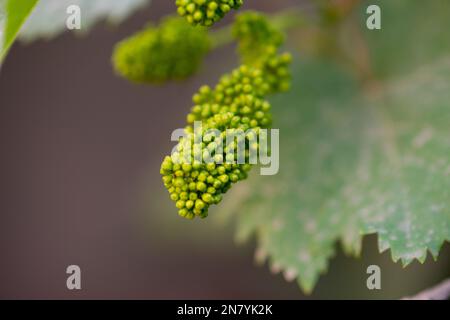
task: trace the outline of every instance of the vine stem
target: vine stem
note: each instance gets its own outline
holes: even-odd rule
[[[305,24],[306,18],[304,14],[304,9],[297,7],[292,8],[286,9],[268,17],[273,26],[279,30],[284,31],[300,26]],[[213,48],[216,48],[224,46],[234,41],[232,33],[232,25],[227,26],[210,32],[210,36],[213,42]]]
[[[441,283],[431,288],[425,290],[413,296],[409,297],[403,298],[403,300],[445,300],[450,298],[450,279],[447,279]]]

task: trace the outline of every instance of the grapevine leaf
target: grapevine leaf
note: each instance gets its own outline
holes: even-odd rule
[[[438,58],[444,53],[450,52],[450,42],[446,33],[441,31],[449,28],[450,10],[450,2],[446,0],[437,0],[429,1],[424,5],[422,1],[400,0],[393,1],[389,0],[380,0],[376,2],[381,8],[381,30],[376,31],[364,30],[371,51],[375,74],[379,78],[408,73],[410,69]],[[360,21],[364,22],[367,17],[365,10],[374,1],[366,0],[361,7],[361,14]],[[433,17],[431,21],[428,17]]]
[[[28,16],[35,6],[38,0],[0,0],[0,63],[5,57],[9,49],[13,43],[22,25]]]
[[[35,10],[26,23],[20,35],[20,39],[28,42],[40,38],[50,39],[58,35],[62,32],[66,30],[66,20],[68,16],[66,12],[67,8],[71,5],[78,5],[81,10],[81,32],[87,32],[99,21],[105,19],[109,22],[116,24],[120,23],[137,10],[148,4],[150,0],[52,0],[41,0]]]
[[[390,249],[394,261],[401,260],[405,266],[415,259],[425,261],[428,249],[436,259],[444,241],[450,241],[450,65],[449,50],[442,45],[440,53],[433,48],[427,55],[409,55],[411,61],[400,61],[396,54],[389,55],[385,50],[411,52],[416,42],[403,42],[397,50],[382,42],[396,39],[387,32],[379,34],[371,43],[375,64],[375,73],[384,80],[377,86],[368,88],[362,86],[347,71],[328,61],[305,61],[298,63],[294,73],[294,82],[291,92],[273,99],[275,127],[280,129],[280,172],[274,176],[256,176],[232,189],[224,200],[222,210],[232,210],[238,214],[238,240],[244,240],[255,233],[258,239],[257,258],[263,260],[269,256],[272,272],[283,271],[287,281],[296,279],[307,293],[312,290],[320,274],[326,271],[329,259],[334,253],[334,245],[339,239],[347,253],[359,254],[361,247],[361,235],[377,233],[380,251]],[[425,21],[410,13],[411,20],[400,20],[420,28],[419,22]],[[421,36],[423,47],[436,38]],[[396,65],[399,60],[399,68],[383,69],[386,63]],[[441,23],[448,26],[449,20],[442,19]],[[422,6],[417,10],[430,10]],[[379,46],[386,48],[378,53]]]

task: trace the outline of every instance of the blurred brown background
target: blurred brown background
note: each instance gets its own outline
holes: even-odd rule
[[[232,226],[219,224],[213,219],[191,222],[179,218],[166,194],[159,175],[160,160],[173,148],[169,138],[172,130],[182,125],[193,92],[203,83],[213,83],[217,77],[236,63],[232,46],[211,54],[199,75],[186,82],[159,87],[133,85],[115,76],[110,64],[111,49],[116,42],[138,29],[149,20],[156,20],[174,10],[172,1],[153,1],[151,6],[135,15],[116,29],[100,24],[87,36],[80,39],[69,32],[50,42],[40,41],[28,46],[15,44],[0,73],[0,128],[1,150],[0,171],[0,298],[207,298],[265,299],[330,298],[398,298],[429,286],[450,274],[450,245],[446,245],[437,264],[428,259],[425,267],[415,263],[405,270],[390,261],[389,253],[376,254],[376,236],[365,238],[363,258],[357,260],[340,254],[332,260],[329,273],[321,278],[313,295],[305,298],[295,283],[286,283],[282,277],[272,275],[266,266],[257,268],[253,261],[254,244],[235,246]],[[367,291],[365,270],[370,263],[382,266],[382,291]],[[72,263],[82,268],[82,291],[67,291],[65,268]],[[259,0],[245,6],[270,12],[297,3],[293,0]]]

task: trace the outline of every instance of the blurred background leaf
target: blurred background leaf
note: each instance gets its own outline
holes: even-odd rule
[[[450,42],[447,35],[441,30],[446,30],[450,25],[450,2],[445,0],[439,0],[427,1],[426,5],[422,1],[399,0],[394,1],[386,0],[380,0],[376,2],[382,10],[382,30],[373,32],[364,28],[365,36],[371,52],[372,63],[374,67],[374,74],[379,78],[385,78],[398,74],[403,74],[418,66],[428,63],[443,56],[448,56],[450,49]],[[365,9],[371,2],[365,0],[359,10],[361,22],[366,19]]]
[[[36,4],[38,0],[0,0],[0,64],[6,55],[10,47],[14,41],[22,25]]]
[[[415,259],[424,261],[429,249],[435,258],[444,241],[450,239],[450,165],[449,161],[450,139],[450,58],[448,44],[443,45],[439,30],[446,30],[450,25],[449,2],[435,1],[429,3],[401,1],[380,1],[383,17],[382,30],[369,32],[351,30],[356,24],[360,30],[365,27],[365,16],[360,14],[367,6],[366,1],[344,25],[340,40],[344,53],[357,56],[355,71],[328,60],[301,58],[294,72],[294,85],[290,93],[273,99],[275,128],[280,128],[281,137],[280,154],[280,172],[275,177],[255,176],[244,184],[236,186],[226,198],[221,211],[234,210],[238,216],[238,239],[243,240],[256,233],[259,244],[256,257],[261,260],[270,257],[272,272],[284,271],[286,280],[297,279],[306,293],[312,290],[320,274],[326,271],[329,259],[334,253],[334,242],[340,240],[346,253],[359,254],[361,249],[361,235],[377,233],[380,252],[390,248],[393,261],[401,260],[405,266]],[[438,17],[430,28],[422,12]],[[366,46],[366,39],[370,39],[370,46]]]
[[[149,4],[151,0],[52,0],[40,0],[35,10],[25,24],[23,29],[20,35],[20,39],[27,41],[32,41],[39,38],[44,38],[49,39],[54,37],[66,30],[66,21],[67,17],[66,10],[69,5],[78,5],[81,10],[81,21],[82,25],[81,32],[87,32],[98,22],[105,19],[110,23],[117,24],[123,21],[138,9],[142,9],[144,6]]]

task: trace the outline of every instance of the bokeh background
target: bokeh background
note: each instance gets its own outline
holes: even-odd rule
[[[192,222],[179,218],[160,181],[159,168],[162,157],[171,150],[170,133],[181,125],[190,106],[190,98],[201,84],[214,82],[220,75],[238,63],[232,45],[210,54],[199,74],[185,82],[158,86],[137,86],[117,77],[111,68],[110,57],[114,44],[140,28],[150,20],[156,20],[174,10],[172,1],[155,1],[149,7],[140,11],[117,28],[100,23],[86,36],[81,37],[68,32],[49,42],[41,40],[30,45],[15,44],[0,73],[0,298],[16,299],[78,298],[199,299],[304,299],[359,298],[364,299],[397,298],[415,293],[450,275],[450,245],[445,245],[437,263],[428,259],[424,266],[416,262],[405,269],[391,261],[389,253],[377,254],[376,236],[365,237],[363,245],[363,255],[359,258],[346,257],[336,243],[338,254],[332,259],[328,273],[322,276],[312,295],[304,296],[296,283],[287,283],[281,275],[272,275],[267,266],[256,266],[253,259],[255,244],[235,245],[233,224],[210,219]],[[73,263],[82,268],[82,291],[69,291],[66,287],[66,267]],[[382,291],[369,291],[366,287],[366,269],[371,263],[382,267]],[[246,7],[271,12],[299,3],[294,0],[257,0]]]

